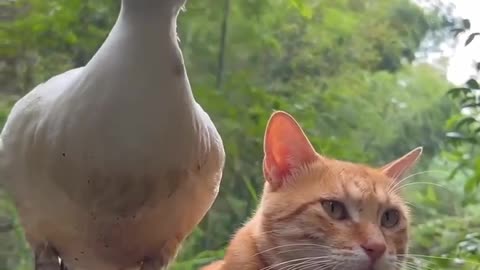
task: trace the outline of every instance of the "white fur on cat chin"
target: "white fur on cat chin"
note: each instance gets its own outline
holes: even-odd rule
[[[15,200],[27,237],[33,248],[47,242],[56,248],[70,270],[114,270],[132,267],[146,256],[167,262],[175,255],[176,249],[167,245],[172,242],[181,242],[193,229],[211,206],[217,195],[223,168],[225,155],[221,138],[209,117],[194,100],[183,64],[182,55],[176,40],[176,16],[179,12],[164,12],[182,7],[185,0],[124,0],[120,16],[106,41],[86,66],[65,72],[39,85],[15,104],[1,135],[0,148],[0,173],[2,184]],[[141,10],[139,3],[151,2],[147,10]]]

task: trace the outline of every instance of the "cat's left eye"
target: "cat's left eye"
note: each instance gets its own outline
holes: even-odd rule
[[[386,228],[391,228],[395,226],[399,223],[400,219],[400,214],[398,210],[394,209],[389,209],[383,213],[381,220],[381,225]]]
[[[347,219],[348,215],[346,208],[344,204],[340,202],[332,200],[326,200],[321,202],[322,206],[329,216],[334,219],[339,220]]]

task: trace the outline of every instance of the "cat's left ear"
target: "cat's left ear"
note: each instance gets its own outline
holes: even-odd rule
[[[401,178],[406,172],[413,168],[416,163],[420,157],[423,151],[423,147],[418,147],[408,153],[400,158],[385,165],[381,168],[382,172],[392,179],[397,180]]]

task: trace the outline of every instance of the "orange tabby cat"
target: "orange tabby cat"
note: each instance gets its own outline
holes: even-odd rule
[[[403,262],[402,256],[407,250],[409,223],[409,211],[397,188],[402,175],[413,166],[422,153],[422,149],[418,148],[379,169],[327,158],[316,153],[309,141],[296,121],[286,112],[275,112],[268,123],[265,138],[264,174],[266,181],[261,203],[255,215],[244,227],[239,230],[231,242],[224,259],[201,269],[204,270],[311,270],[315,269],[328,270],[389,270],[400,269]]]

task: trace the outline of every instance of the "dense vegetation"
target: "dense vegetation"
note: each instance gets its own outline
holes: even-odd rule
[[[480,269],[480,197],[476,191],[480,181],[480,160],[478,156],[478,98],[473,90],[480,88],[471,80],[468,87],[450,91],[463,106],[470,104],[466,121],[457,103],[444,94],[452,87],[446,80],[443,70],[417,60],[417,52],[433,49],[425,45],[425,38],[450,39],[444,32],[448,19],[436,13],[427,13],[408,0],[337,0],[333,1],[281,0],[245,1],[191,0],[180,17],[179,33],[190,79],[196,98],[211,115],[225,142],[227,161],[220,195],[214,207],[185,245],[174,269],[195,269],[202,264],[221,256],[230,236],[248,217],[256,206],[263,184],[261,168],[263,130],[269,115],[275,109],[283,109],[293,114],[302,124],[318,150],[327,156],[375,165],[383,163],[419,145],[425,146],[425,155],[418,173],[405,188],[416,217],[411,252],[424,255],[411,259],[422,269]],[[0,120],[3,124],[13,102],[34,86],[53,75],[86,63],[104,39],[116,18],[119,6],[119,0],[15,0],[2,7],[5,14],[0,33]],[[31,256],[15,217],[15,210],[5,194],[0,193],[0,269],[31,270]]]

